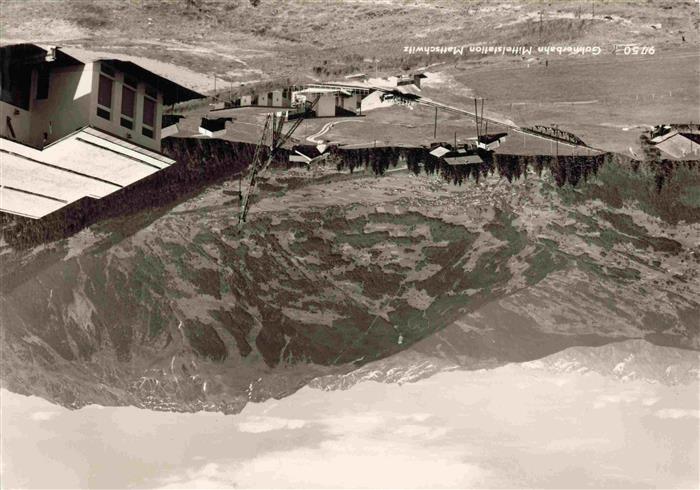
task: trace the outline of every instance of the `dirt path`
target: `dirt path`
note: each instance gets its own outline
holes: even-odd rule
[[[321,130],[314,134],[307,137],[307,141],[316,144],[322,144],[324,140],[318,140],[319,137],[324,135],[337,124],[351,122],[364,122],[361,120],[348,119],[350,120],[345,120],[330,122],[324,125]]]

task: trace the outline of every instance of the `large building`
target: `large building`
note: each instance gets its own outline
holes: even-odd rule
[[[32,44],[0,46],[0,84],[2,89],[0,99],[0,211],[35,218],[41,217],[85,197],[100,198],[175,163],[160,153],[163,106],[203,96],[131,62],[114,58],[86,58],[73,55],[59,48],[45,48]]]
[[[314,104],[315,117],[330,117],[351,116],[356,115],[361,113],[361,103],[368,90],[364,89],[355,90],[351,88],[346,88],[327,86],[312,86],[292,93],[292,102],[294,105],[305,104]]]
[[[700,133],[696,132],[681,132],[676,128],[669,126],[657,128],[656,134],[650,141],[661,151],[663,156],[667,157],[669,156],[674,159],[698,159],[700,156]]]
[[[287,108],[291,106],[291,101],[292,87],[285,87],[287,88],[275,89],[267,92],[243,94],[226,103],[226,108],[244,107],[251,106],[272,107]]]

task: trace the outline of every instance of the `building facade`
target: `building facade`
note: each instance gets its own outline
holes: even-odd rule
[[[0,212],[36,219],[40,219],[78,201],[103,198],[172,165],[175,161],[160,153],[161,119],[164,105],[203,96],[130,62],[116,59],[81,60],[59,49],[44,49],[32,43],[0,47],[0,84],[2,91],[0,98]]]
[[[2,95],[0,99],[0,136],[36,148],[42,148],[74,132],[86,127],[96,128],[149,149],[160,151],[162,106],[202,96],[153,73],[131,62],[115,59],[101,59],[81,60],[57,48],[47,50],[32,44],[2,46]]]

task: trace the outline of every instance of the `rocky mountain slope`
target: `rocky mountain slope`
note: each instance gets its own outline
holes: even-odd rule
[[[183,411],[204,410],[239,411],[247,402],[288,395],[315,378],[346,373],[373,361],[389,358],[413,345],[408,355],[415,356],[413,379],[452,366],[471,369],[538,359],[575,345],[597,346],[624,339],[645,339],[654,344],[700,349],[697,318],[700,313],[698,167],[679,168],[659,193],[652,173],[609,161],[586,183],[558,188],[547,171],[510,183],[495,175],[457,187],[437,178],[396,171],[385,175],[327,173],[311,183],[306,173],[280,170],[266,185],[242,231],[236,231],[237,181],[216,185],[173,207],[103,221],[67,239],[20,252],[4,246],[2,256],[2,385],[13,391],[37,395],[72,408],[94,403]],[[427,356],[439,359],[437,366],[419,365]]]
[[[581,374],[594,373],[625,382],[639,380],[671,386],[696,382],[700,379],[700,355],[697,351],[656,345],[644,340],[637,339],[617,342],[595,347],[583,346],[571,347],[537,360],[521,363],[524,367],[534,370],[542,370],[553,373],[574,373]],[[389,358],[373,362],[345,374],[327,375],[312,380],[308,386],[324,390],[348,389],[360,382],[369,381],[399,384],[413,382],[432,376],[440,372],[453,371],[469,367],[446,359],[441,348],[440,335],[427,338],[412,348]],[[460,335],[454,331],[451,335]]]

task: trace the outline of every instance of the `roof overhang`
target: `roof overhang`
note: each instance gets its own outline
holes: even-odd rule
[[[48,51],[45,49],[35,44],[27,43],[15,44],[0,46],[0,57],[3,61],[3,63],[16,64],[27,64],[31,65],[45,62]]]
[[[96,61],[105,62],[124,72],[144,81],[163,93],[163,104],[170,105],[176,103],[198,98],[204,98],[205,96],[154,73],[133,62],[116,58],[107,58],[84,56],[74,50],[57,47],[51,50],[54,56],[50,61],[49,50],[36,44],[29,43],[0,46],[0,58],[5,63],[16,65],[22,64],[27,65],[35,65],[50,62],[55,66],[78,65]]]
[[[131,75],[147,83],[163,94],[163,104],[168,105],[193,99],[201,98],[205,98],[204,95],[189,89],[170,80],[154,73],[130,61],[126,61],[118,59],[99,59],[99,61],[106,63],[114,67],[118,70]]]
[[[351,96],[352,94],[347,90],[340,88],[334,88],[330,87],[326,88],[315,88],[311,87],[295,92],[299,94],[319,94],[323,95],[328,94],[340,94],[346,96]]]

